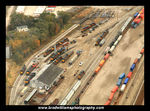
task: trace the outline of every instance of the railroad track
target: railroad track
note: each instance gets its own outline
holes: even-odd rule
[[[144,63],[143,61],[144,61],[143,59],[142,63],[139,68],[135,75],[133,81],[132,79],[131,86],[129,88],[127,93],[126,94],[126,99],[123,100],[122,104],[126,104],[125,103],[131,94],[131,91],[133,91],[134,87],[138,80],[137,78],[139,78],[139,74],[141,74],[141,73],[143,70],[142,71]],[[141,89],[142,85],[144,82],[144,75],[141,80],[142,80],[139,85],[139,86],[136,91],[137,93],[141,91],[138,89]],[[128,103],[134,105],[135,101],[136,102],[138,95],[135,95],[131,101]],[[136,93],[135,92],[135,94],[136,94]]]
[[[76,93],[73,95],[73,97],[70,99],[70,101],[68,102],[68,104],[71,104],[72,100],[76,98],[75,96],[79,95],[79,93],[81,89],[84,88],[86,84],[86,81],[83,80],[87,80],[87,78],[89,78],[91,74],[90,73],[92,73],[93,74],[93,70],[92,69],[91,70],[89,66],[87,67],[87,69],[90,69],[90,71],[86,71],[86,74],[88,73],[88,75],[84,75],[84,77],[82,78],[82,83],[81,84],[83,84],[79,87],[79,89],[76,91]],[[101,58],[99,56],[97,56],[97,59],[95,60],[95,62],[93,62],[93,64],[91,66],[94,66],[95,63],[95,66],[98,65],[98,63],[97,60],[101,60],[103,58],[103,56]],[[130,14],[128,14],[124,16],[124,19],[121,20],[120,23],[122,23],[128,16],[132,15],[130,11]],[[134,9],[132,12],[132,13],[134,13],[134,11],[136,11],[138,8]],[[103,53],[100,53],[98,52],[98,55],[101,55],[101,54],[103,55]],[[104,50],[107,47],[103,48],[103,50],[101,52],[104,52]],[[117,24],[117,26],[122,24]],[[106,39],[107,43],[109,42]],[[115,28],[113,30],[117,28]],[[113,31],[111,33],[113,33]],[[106,46],[106,44],[104,44]],[[112,39],[113,40],[114,38]],[[120,29],[118,28],[118,29]],[[85,78],[85,77],[87,77]],[[114,35],[115,35],[115,34]],[[111,42],[111,41],[110,41]],[[103,46],[104,47],[104,46]],[[97,54],[96,54],[97,55]],[[96,62],[96,63],[95,62]],[[84,82],[83,82],[84,81]],[[78,93],[78,94],[77,93]]]

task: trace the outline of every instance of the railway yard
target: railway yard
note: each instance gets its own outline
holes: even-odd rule
[[[40,50],[33,55],[23,66],[19,73],[20,73],[13,85],[10,96],[9,105],[144,105],[144,6],[118,6],[114,7],[100,6],[90,6],[80,12],[80,15],[84,15],[79,22],[75,24],[66,31],[59,35],[57,38],[46,45]],[[26,11],[25,15],[30,15],[32,14]],[[85,13],[88,9],[88,13],[84,14]],[[35,11],[36,6],[33,7]]]

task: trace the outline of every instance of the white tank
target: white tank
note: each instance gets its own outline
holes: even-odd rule
[[[76,83],[72,89],[75,91],[77,90],[81,83],[81,81],[80,81],[76,82]]]
[[[120,41],[122,37],[122,35],[120,35],[117,40]]]
[[[22,96],[28,91],[29,87],[27,86],[23,88],[20,93],[20,96]]]
[[[60,105],[66,105],[67,104],[67,100],[65,98],[61,103]]]
[[[74,93],[74,90],[71,90],[65,98],[68,102],[73,95]]]
[[[118,44],[118,40],[116,40],[116,43],[115,41],[114,46],[116,46]]]
[[[76,60],[78,56],[76,54],[69,62],[70,65]]]
[[[127,84],[123,84],[120,89],[121,92],[124,92],[126,85]]]
[[[115,48],[114,44],[110,49],[109,52],[112,53]]]
[[[138,58],[137,56],[138,60],[140,60],[142,56],[142,54],[138,54]]]

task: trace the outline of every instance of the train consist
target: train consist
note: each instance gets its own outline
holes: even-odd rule
[[[107,30],[105,30],[96,41],[95,46],[99,46],[97,45],[102,46],[105,42],[105,36],[110,32]]]
[[[119,88],[120,86],[120,92],[123,93],[127,85],[127,84],[131,78],[132,75],[134,70],[135,70],[136,65],[137,65],[144,53],[144,47],[140,52],[140,53],[136,59],[134,61],[130,68],[130,70],[125,79],[125,73],[123,73],[119,76],[116,86],[112,89],[109,99],[108,97],[108,101],[103,105],[109,105],[111,102],[113,98],[115,93]],[[124,83],[123,81],[124,78]]]
[[[140,12],[135,13],[134,18],[135,18],[131,24],[132,29],[133,28],[135,28],[142,22],[140,21],[144,20],[144,9],[143,7],[141,11],[140,9]]]
[[[86,31],[96,25],[95,23],[92,23],[82,28],[81,33],[85,32]]]

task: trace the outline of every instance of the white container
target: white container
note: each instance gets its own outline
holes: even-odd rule
[[[60,105],[66,105],[67,104],[67,100],[65,98],[61,103]]]
[[[74,90],[71,90],[65,98],[68,102],[73,95],[74,93]]]
[[[115,41],[114,46],[116,46],[118,44],[118,40],[116,40],[116,43]]]
[[[81,81],[80,81],[76,82],[76,83],[72,89],[75,91],[77,90],[81,83]]]
[[[124,92],[126,85],[127,84],[123,84],[121,87],[120,91],[123,92]]]
[[[138,58],[137,56],[138,60],[140,60],[142,56],[142,54],[138,54]]]
[[[122,39],[122,35],[120,35],[117,40],[118,41],[120,41]]]
[[[112,53],[115,48],[114,44],[110,49],[109,52]]]

